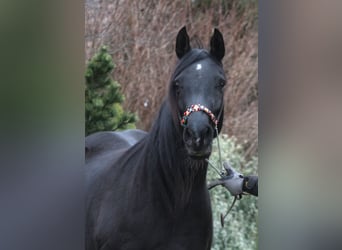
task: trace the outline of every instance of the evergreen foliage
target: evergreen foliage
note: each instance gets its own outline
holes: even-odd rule
[[[108,52],[107,47],[103,46],[100,50],[89,62],[87,68],[85,77],[86,81],[85,98],[85,121],[86,127],[85,129],[86,135],[99,131],[110,131],[134,128],[134,124],[137,119],[134,114],[123,110],[122,105],[124,97],[120,90],[120,84],[112,78],[111,74],[115,66],[111,56]]]

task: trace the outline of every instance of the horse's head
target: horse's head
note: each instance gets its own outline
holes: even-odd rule
[[[208,157],[211,153],[211,147],[213,139],[216,135],[216,127],[219,132],[222,126],[223,114],[223,90],[226,80],[221,61],[225,53],[224,41],[221,32],[215,29],[210,41],[210,50],[198,49],[191,49],[188,35],[184,26],[178,33],[176,41],[176,52],[177,56],[180,60],[173,75],[170,88],[170,94],[175,123],[180,129],[185,147],[188,155],[193,158],[200,159]]]

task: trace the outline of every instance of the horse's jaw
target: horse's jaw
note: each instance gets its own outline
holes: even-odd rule
[[[197,157],[192,157],[188,156],[184,161],[184,168],[189,168],[194,171],[204,170],[206,171],[208,164],[207,159],[209,158]]]

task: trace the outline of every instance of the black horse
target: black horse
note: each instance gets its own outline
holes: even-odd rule
[[[169,92],[149,133],[136,130],[121,132],[101,132],[86,137],[86,167],[87,183],[86,206],[86,249],[145,250],[157,249],[178,250],[210,250],[212,239],[212,215],[209,195],[206,182],[207,164],[206,159],[210,156],[213,139],[221,129],[223,118],[223,88],[226,81],[221,61],[225,53],[224,42],[221,34],[216,28],[210,42],[210,50],[191,48],[185,27],[179,31],[176,41],[176,54],[179,59],[169,85]]]

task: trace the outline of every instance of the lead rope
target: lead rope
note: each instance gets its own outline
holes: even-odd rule
[[[215,129],[217,137],[216,136],[217,140],[217,143],[219,155],[219,162],[221,169],[221,171],[218,170],[211,161],[208,160],[210,159],[205,159],[208,163],[216,172],[220,177],[224,177],[226,175],[226,171],[223,165],[221,153],[221,150],[219,141],[218,130],[216,125]]]
[[[223,165],[221,151],[219,139],[219,135],[217,126],[215,126],[216,136],[217,134],[216,139],[217,137],[217,143],[219,155],[219,162],[221,169],[221,177],[227,174],[225,169]]]
[[[221,150],[220,146],[218,129],[216,125],[215,127],[218,150],[219,158],[219,162],[221,169],[221,173],[214,165],[214,164],[207,159],[205,160],[208,162],[209,166],[213,168],[218,174],[221,178],[222,178],[228,175],[228,174],[225,168],[224,167],[222,160]],[[220,215],[220,220],[222,228],[224,227],[224,221],[227,216],[230,212],[234,206],[236,202],[236,200],[239,200],[243,197],[240,195],[235,195],[232,203],[225,214],[224,216],[221,212]]]
[[[224,221],[226,217],[232,209],[235,204],[236,200],[239,200],[243,197],[240,195],[236,195],[235,197],[234,195],[234,199],[233,202],[229,208],[224,216],[223,216],[222,212],[220,215],[222,229],[224,226]]]

